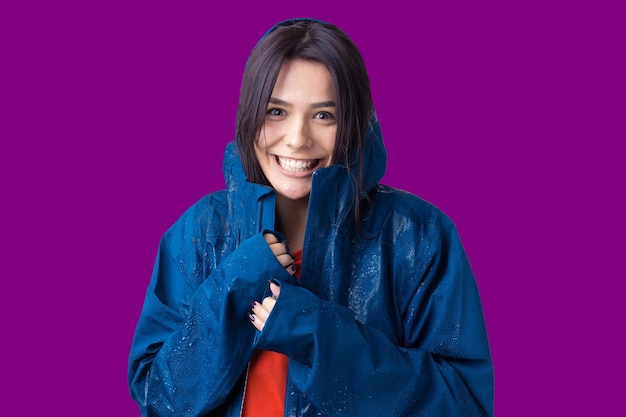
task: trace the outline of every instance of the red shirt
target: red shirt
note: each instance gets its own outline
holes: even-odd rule
[[[244,398],[242,417],[283,417],[286,391],[286,386],[288,363],[288,359],[286,355],[272,351],[256,350],[250,360]],[[299,280],[302,257],[302,248],[292,254],[294,258],[294,263],[297,267],[295,275]]]

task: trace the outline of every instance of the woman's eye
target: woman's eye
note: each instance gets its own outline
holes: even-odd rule
[[[284,114],[283,110],[275,108],[272,108],[267,111],[267,113],[268,115],[273,116],[281,116]]]
[[[334,119],[334,115],[328,112],[327,112],[323,111],[325,112],[320,112],[316,114],[315,118],[324,120],[333,119]]]

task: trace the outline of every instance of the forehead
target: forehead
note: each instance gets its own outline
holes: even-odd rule
[[[335,100],[335,93],[333,80],[329,70],[325,65],[317,61],[301,60],[286,60],[281,66],[272,94],[272,98],[277,98],[286,101],[322,101]]]

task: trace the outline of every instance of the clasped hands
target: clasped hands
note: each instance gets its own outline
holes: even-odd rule
[[[275,283],[270,281],[269,287],[272,295],[263,299],[261,303],[257,301],[253,301],[250,306],[251,310],[247,315],[253,325],[257,330],[262,331],[269,316],[275,305],[277,299],[280,294],[280,287]],[[263,236],[276,258],[287,271],[290,275],[294,275],[296,268],[293,264],[293,257],[289,254],[286,242],[280,242],[274,234],[266,232]]]

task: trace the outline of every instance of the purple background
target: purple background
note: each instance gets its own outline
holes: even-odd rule
[[[479,284],[494,361],[497,416],[558,415],[613,415],[623,407],[624,343],[624,303],[620,285],[624,280],[624,152],[619,142],[626,140],[624,11],[606,2],[493,2],[420,2],[410,7],[386,1],[376,5],[313,2],[310,6],[292,6],[292,2],[215,2],[152,2],[116,1],[4,2],[0,9],[0,167],[3,214],[2,226],[2,413],[24,415],[139,416],[126,384],[127,355],[161,234],[200,196],[223,187],[221,163],[224,146],[233,136],[240,80],[247,56],[259,37],[274,23],[292,17],[314,17],[335,23],[349,34],[362,51],[370,73],[373,94],[390,157],[385,183],[410,191],[437,205],[456,222]]]

